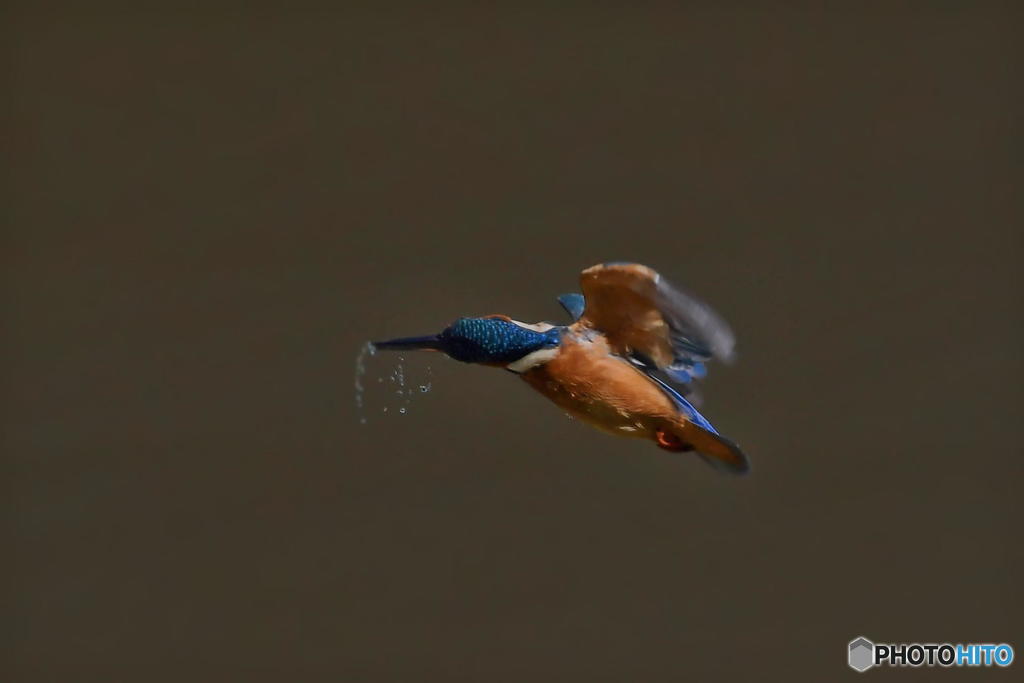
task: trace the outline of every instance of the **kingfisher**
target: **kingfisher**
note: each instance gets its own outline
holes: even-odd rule
[[[721,471],[742,475],[750,470],[749,459],[735,443],[722,436],[688,400],[694,380],[704,377],[708,360],[732,361],[735,339],[727,323],[703,301],[671,284],[650,267],[634,263],[614,262],[591,266],[580,273],[580,293],[564,294],[557,299],[572,320],[571,324],[525,323],[501,314],[460,318],[437,334],[373,342],[376,350],[429,350],[442,352],[456,361],[498,367],[514,373],[571,416],[611,434],[648,439],[669,452],[692,452]]]

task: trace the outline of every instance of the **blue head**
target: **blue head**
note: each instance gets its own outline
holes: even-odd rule
[[[501,317],[483,318],[460,318],[437,335],[423,337],[405,338],[373,343],[374,348],[388,350],[432,349],[440,351],[457,361],[495,365],[508,365],[535,351],[558,346],[562,330],[556,327],[540,331]]]

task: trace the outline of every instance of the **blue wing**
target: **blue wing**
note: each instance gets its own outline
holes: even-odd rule
[[[749,459],[735,443],[721,436],[709,422],[682,396],[666,383],[649,373],[645,372],[674,402],[680,411],[694,425],[708,433],[698,440],[694,439],[695,435],[690,435],[691,442],[700,458],[716,469],[731,474],[747,474],[750,469]]]
[[[680,393],[663,381],[649,372],[645,371],[645,374],[661,388],[674,402],[682,414],[686,416],[689,421],[710,432],[717,435],[717,430],[711,425],[709,421],[700,414],[693,405],[688,402]]]
[[[573,322],[577,321],[582,316],[585,306],[585,301],[583,295],[576,293],[567,293],[558,297],[558,301],[571,317]]]

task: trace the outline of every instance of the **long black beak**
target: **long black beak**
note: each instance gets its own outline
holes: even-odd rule
[[[441,341],[437,335],[432,335],[428,336],[401,338],[386,341],[374,342],[372,344],[375,349],[384,350],[441,350]]]

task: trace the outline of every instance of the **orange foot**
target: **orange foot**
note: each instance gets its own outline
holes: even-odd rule
[[[666,450],[676,452],[684,452],[694,450],[692,446],[683,442],[679,437],[672,433],[659,428],[656,433],[656,442],[659,447]]]

